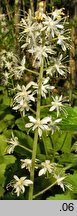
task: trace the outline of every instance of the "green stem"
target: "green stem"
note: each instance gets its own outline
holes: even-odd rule
[[[33,198],[33,194],[34,182],[34,176],[35,162],[37,150],[38,136],[38,128],[36,128],[34,135],[33,152],[32,150],[32,165],[30,175],[30,179],[33,183],[30,187],[29,190],[29,200],[32,200]],[[43,58],[42,60],[40,70],[39,78],[38,87],[37,103],[36,118],[36,120],[40,119],[40,112],[41,98],[41,89],[42,85],[43,71]]]
[[[50,103],[49,105],[45,105],[41,106],[41,109],[47,108],[52,106],[51,105]]]
[[[19,146],[27,151],[32,153],[32,150],[31,150],[26,147],[19,144],[18,146]]]
[[[46,188],[33,196],[33,200],[34,199],[39,196],[46,192],[48,190],[52,187],[58,182],[56,180],[54,183],[50,185]]]
[[[39,75],[39,73],[35,71],[31,70],[27,68],[25,68],[25,70],[36,75]]]
[[[34,16],[34,5],[33,0],[30,0],[31,11],[33,16]]]
[[[35,114],[37,113],[30,107],[29,106],[29,110]]]

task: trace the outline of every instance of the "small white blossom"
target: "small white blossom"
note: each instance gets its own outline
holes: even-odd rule
[[[40,67],[41,62],[43,57],[47,58],[48,56],[48,54],[53,54],[56,52],[49,46],[47,46],[43,45],[45,46],[39,45],[40,46],[35,46],[33,49],[33,47],[27,51],[30,53],[32,53],[33,56],[34,54],[34,65],[38,60],[38,64]]]
[[[50,86],[50,84],[48,84],[49,78],[48,76],[47,78],[45,78],[42,82],[41,92],[42,98],[43,96],[46,100],[46,96],[48,92],[48,90],[53,90],[54,88],[54,86]],[[34,91],[34,93],[38,93],[38,84],[34,82],[33,83],[33,88],[37,90]]]
[[[56,36],[57,34],[59,30],[59,29],[63,29],[64,28],[62,24],[61,25],[60,20],[55,20],[48,16],[46,16],[45,19],[45,21],[43,21],[44,27],[42,30],[46,30],[46,33],[49,34],[49,32],[54,39],[55,34]]]
[[[67,72],[67,69],[65,65],[63,65],[62,60],[63,62],[63,58],[62,54],[57,58],[53,58],[51,62],[51,66],[48,67],[50,68],[47,68],[46,72],[47,70],[47,74],[51,75],[51,76],[57,72],[59,74],[63,76],[65,75],[65,72]]]
[[[68,32],[61,31],[58,35],[57,45],[58,43],[61,47],[63,51],[66,51],[67,48],[69,48],[69,43],[70,37],[68,36]],[[66,35],[66,33],[67,33],[67,34]]]
[[[28,169],[29,173],[30,172],[32,163],[32,160],[30,159],[21,159],[21,168],[23,169],[24,168]],[[35,164],[35,169],[37,169],[38,168]],[[35,162],[37,161],[36,159]]]
[[[19,177],[15,175],[14,174],[14,178],[15,180],[13,185],[15,193],[16,193],[18,197],[20,194],[25,192],[25,186],[28,186],[34,183],[30,180],[28,179],[26,179],[26,177],[17,178]]]
[[[30,172],[32,161],[31,159],[21,159],[21,168],[23,169],[24,168],[28,169],[29,173]]]
[[[47,172],[51,174],[52,173],[55,166],[55,164],[50,162],[50,160],[45,160],[45,162],[42,162],[41,165],[43,168],[39,171],[38,175],[41,176],[41,175],[45,175]]]
[[[18,109],[20,112],[20,114],[21,112],[24,117],[27,110],[28,112],[30,107],[31,106],[29,101],[21,100],[20,103],[19,101],[17,105],[12,108],[17,111]]]
[[[12,133],[12,138],[6,142],[10,143],[9,144],[8,148],[7,149],[7,153],[12,154],[10,153],[14,153],[13,152],[15,148],[15,147],[19,145],[18,138],[13,136],[15,135]]]
[[[56,19],[60,20],[62,15],[64,15],[63,10],[63,8],[59,9],[55,9],[52,13],[53,19],[55,20]]]
[[[62,98],[62,94],[60,97],[56,96],[55,99],[53,96],[53,100],[51,104],[52,104],[52,107],[48,110],[51,111],[52,111],[56,109],[57,113],[57,117],[58,117],[61,110],[63,110]]]
[[[56,125],[62,121],[61,117],[60,119],[57,119],[53,121],[51,117],[51,121],[49,125],[50,130],[52,130],[52,136],[56,130],[59,130],[59,127]]]
[[[3,74],[2,81],[3,84],[6,85],[8,84],[9,74],[6,70]]]
[[[24,55],[20,65],[16,65],[14,69],[14,75],[16,79],[20,79],[25,70],[25,57]]]
[[[64,176],[60,176],[60,174],[56,175],[55,173],[54,175],[55,179],[57,180],[57,184],[61,187],[63,191],[65,191],[65,187],[69,189],[69,190],[73,190],[73,189],[72,185],[68,183],[65,181],[63,180],[67,177],[66,176],[62,177]]]
[[[17,88],[18,92],[16,95],[14,99],[13,108],[14,110],[18,110],[23,113],[24,116],[25,114],[25,110],[28,111],[29,111],[30,101],[33,101],[34,103],[35,99],[32,92],[30,91],[32,90],[27,90],[30,88],[32,84],[31,82],[27,84],[25,88],[24,84],[21,88],[18,84]]]
[[[32,116],[28,116],[28,117],[30,121],[30,123],[26,124],[25,127],[28,128],[32,128],[33,132],[37,127],[38,129],[38,134],[40,138],[42,135],[42,131],[45,130],[49,130],[48,124],[51,120],[51,118],[50,117],[46,117],[41,120],[40,119],[36,119]]]
[[[57,180],[57,184],[61,187],[63,191],[65,191],[64,184],[63,180],[67,177],[63,176],[65,177],[61,177],[58,173],[58,175],[54,174],[55,179]]]
[[[10,70],[12,66],[12,62],[6,61],[5,62],[5,69],[6,67],[9,71]]]

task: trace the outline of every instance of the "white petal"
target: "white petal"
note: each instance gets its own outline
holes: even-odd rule
[[[49,111],[53,111],[57,108],[54,106],[53,106],[49,109]]]
[[[62,119],[59,119],[55,120],[55,123],[58,123],[62,121]]]
[[[40,176],[46,173],[46,169],[44,168],[40,170],[38,174],[38,176]]]
[[[25,192],[25,188],[22,184],[21,189],[23,193]]]
[[[28,123],[24,126],[27,128],[29,128],[33,126],[33,123]]]
[[[35,123],[36,121],[36,119],[32,116],[28,116],[28,117],[30,121],[30,122]]]
[[[26,176],[22,177],[20,178],[23,182],[26,178]]]
[[[43,124],[47,124],[50,120],[51,122],[51,117],[46,117],[42,119],[41,122]]]
[[[16,191],[17,195],[18,197],[20,195],[20,191],[19,187],[17,187],[15,193]]]
[[[34,183],[30,180],[26,179],[24,183],[25,187],[26,186],[33,184]]]
[[[45,78],[43,81],[43,85],[44,85],[49,81],[49,77]]]
[[[15,175],[14,174],[14,179],[17,181],[19,181],[19,178]]]
[[[32,82],[29,82],[26,86],[26,90],[27,90],[32,86]]]
[[[33,131],[39,126],[35,124],[32,129]]]
[[[40,138],[42,135],[42,130],[39,128],[38,127],[38,132]]]

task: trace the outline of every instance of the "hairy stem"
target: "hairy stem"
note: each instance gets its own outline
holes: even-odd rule
[[[30,175],[30,179],[33,183],[30,187],[29,192],[29,200],[32,200],[33,198],[33,193],[34,181],[34,176],[35,162],[37,150],[38,136],[38,128],[36,128],[34,135],[33,152],[32,150],[32,165]],[[41,99],[41,89],[42,85],[43,71],[43,59],[41,64],[39,77],[38,88],[37,103],[36,118],[37,120],[40,119],[40,113]]]

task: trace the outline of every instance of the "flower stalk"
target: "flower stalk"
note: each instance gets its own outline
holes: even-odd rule
[[[42,86],[43,72],[43,67],[44,59],[42,58],[40,69],[39,80],[38,84],[38,88],[37,103],[36,118],[37,120],[40,119],[40,115],[41,105],[41,90]],[[34,176],[35,162],[37,150],[38,136],[38,128],[36,128],[34,135],[33,152],[32,150],[32,165],[30,175],[30,179],[34,184]],[[33,185],[31,185],[29,189],[29,200],[32,200],[33,198]]]

